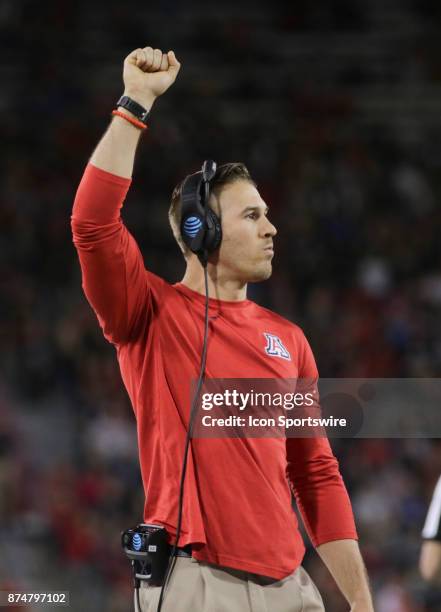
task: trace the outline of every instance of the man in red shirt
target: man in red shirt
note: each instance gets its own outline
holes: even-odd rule
[[[146,269],[138,247],[119,217],[131,180],[135,153],[146,115],[156,99],[172,85],[181,67],[174,54],[147,47],[133,51],[124,61],[124,99],[92,156],[78,190],[72,216],[73,235],[81,265],[84,290],[107,339],[115,346],[121,373],[136,415],[141,470],[146,497],[144,522],[164,526],[172,543],[177,531],[179,480],[189,419],[192,382],[198,378],[204,326],[204,272],[197,256],[188,249],[180,234],[180,190],[175,190],[170,213],[171,226],[188,264],[183,280],[172,286]],[[163,611],[316,611],[324,609],[320,594],[301,565],[304,547],[290,500],[293,492],[310,538],[354,612],[371,612],[372,604],[364,565],[359,551],[350,502],[327,438],[226,438],[192,439],[186,474],[182,524],[178,545],[184,556],[179,557],[164,600]],[[268,209],[243,164],[227,164],[220,167],[211,183],[210,205],[222,218],[222,242],[208,260],[209,332],[206,378],[270,378],[274,379],[317,378],[317,369],[307,339],[296,325],[246,299],[247,283],[268,279],[272,269],[274,227],[267,217]],[[141,585],[141,609],[154,611],[161,587]]]

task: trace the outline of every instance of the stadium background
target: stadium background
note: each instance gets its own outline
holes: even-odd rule
[[[69,218],[74,193],[89,155],[108,123],[110,111],[122,90],[121,71],[123,57],[135,46],[151,45],[175,50],[183,66],[176,85],[155,106],[137,158],[134,184],[127,200],[124,218],[141,245],[148,267],[174,283],[183,272],[183,261],[167,227],[166,212],[173,185],[208,156],[220,162],[241,160],[248,165],[271,209],[271,218],[278,227],[274,275],[269,282],[252,288],[251,297],[300,324],[310,339],[322,376],[362,377],[439,376],[441,371],[440,171],[441,165],[441,4],[427,0],[302,0],[292,3],[170,1],[166,3],[2,0],[0,7],[1,134],[0,233],[0,588],[71,590],[71,610],[128,610],[131,598],[131,575],[119,548],[119,531],[141,519],[143,499],[138,468],[133,415],[120,379],[112,347],[106,344],[81,291],[79,267],[70,237]],[[421,583],[417,569],[421,528],[431,490],[441,469],[441,446],[436,440],[342,440],[333,442],[352,500],[378,612],[422,612],[440,609],[441,595]],[[338,590],[312,550],[305,563],[324,595],[328,612],[346,610]]]

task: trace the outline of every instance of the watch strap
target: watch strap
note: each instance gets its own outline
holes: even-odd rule
[[[129,111],[138,119],[143,123],[146,124],[147,114],[148,116],[149,111],[144,108],[144,107],[128,96],[123,95],[119,99],[116,106],[124,108]]]

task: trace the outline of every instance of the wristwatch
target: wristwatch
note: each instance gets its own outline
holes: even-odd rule
[[[146,125],[147,114],[148,116],[149,111],[145,109],[142,105],[139,104],[131,98],[123,95],[120,98],[117,103],[117,106],[124,108],[129,111],[139,120]]]

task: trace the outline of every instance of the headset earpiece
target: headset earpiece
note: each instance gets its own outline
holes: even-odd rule
[[[181,234],[184,241],[191,251],[196,253],[203,266],[207,264],[208,254],[219,247],[222,236],[221,223],[215,212],[209,207],[210,183],[215,174],[216,164],[212,161],[205,161],[201,171],[188,176],[184,181],[181,192]]]
[[[220,220],[216,213],[210,208],[207,208],[206,225],[206,229],[205,244],[208,251],[212,252],[218,248],[220,244],[222,235],[221,225]]]

